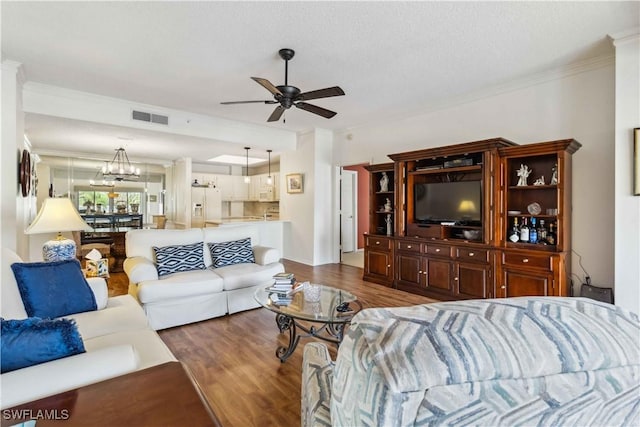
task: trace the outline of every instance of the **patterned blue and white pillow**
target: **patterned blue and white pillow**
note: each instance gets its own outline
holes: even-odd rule
[[[157,270],[159,277],[179,272],[206,269],[203,256],[203,242],[194,243],[194,244],[159,247],[152,246],[156,257]]]
[[[255,259],[251,244],[251,238],[249,237],[244,239],[233,241],[214,243],[208,243],[212,258],[214,268],[243,263],[255,263]]]

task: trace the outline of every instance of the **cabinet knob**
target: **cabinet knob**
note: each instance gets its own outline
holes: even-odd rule
[[[471,257],[473,257],[475,254],[476,253],[470,252],[469,255]]]
[[[440,249],[439,248],[434,251],[436,252],[440,252]]]
[[[521,261],[524,263],[528,263],[529,261],[529,259],[527,258],[525,258]]]
[[[426,276],[427,274],[426,270],[425,272],[422,273]]]
[[[390,263],[388,266],[387,264],[387,268],[390,268],[391,267]]]
[[[501,286],[501,289],[506,289],[506,285],[502,285],[504,286]]]
[[[378,245],[381,243],[378,241],[376,241],[375,244]]]
[[[454,281],[458,281],[459,279],[460,278],[456,277],[455,276]]]
[[[418,273],[421,274],[424,272],[421,270],[420,269]]]
[[[410,249],[412,248],[412,245],[408,245],[407,248]]]

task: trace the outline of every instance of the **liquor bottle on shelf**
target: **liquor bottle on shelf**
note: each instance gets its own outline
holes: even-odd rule
[[[516,216],[514,219],[513,227],[512,227],[508,237],[511,242],[518,242],[520,238],[520,232],[518,224],[518,219]]]
[[[554,222],[550,222],[549,227],[549,229],[547,233],[546,240],[549,245],[556,245],[556,231],[554,230],[555,226]]]
[[[546,238],[547,236],[547,231],[545,225],[545,221],[544,219],[540,219],[540,224],[538,230],[538,242],[541,244],[547,244]]]
[[[536,218],[531,218],[531,225],[529,233],[529,243],[536,244],[538,243],[538,232],[536,226]]]
[[[527,223],[527,219],[525,216],[523,219],[523,223],[520,229],[520,242],[525,243],[529,243],[529,237],[530,231],[529,227]]]

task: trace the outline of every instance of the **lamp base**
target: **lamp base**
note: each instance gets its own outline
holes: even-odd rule
[[[76,244],[74,240],[64,238],[62,239],[58,239],[47,241],[43,246],[42,252],[44,261],[48,262],[68,260],[76,258]]]

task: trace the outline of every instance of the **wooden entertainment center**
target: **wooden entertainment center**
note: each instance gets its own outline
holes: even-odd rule
[[[367,166],[371,176],[370,193],[369,232],[365,234],[364,279],[414,293],[443,300],[543,295],[570,296],[571,212],[571,159],[581,144],[571,139],[520,145],[501,138],[485,140],[388,155],[393,162]],[[383,173],[389,178],[388,191],[380,191]],[[524,222],[530,231],[521,230]],[[437,210],[442,216],[432,216]]]

